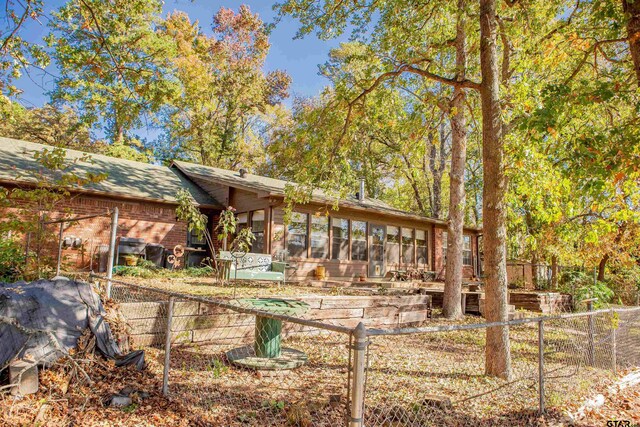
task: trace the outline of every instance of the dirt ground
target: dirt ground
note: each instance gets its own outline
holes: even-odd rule
[[[74,364],[67,360],[40,372],[40,390],[37,394],[18,399],[6,393],[0,395],[0,426],[341,426],[345,416],[348,373],[348,337],[338,334],[305,334],[286,338],[284,345],[304,351],[310,359],[304,366],[289,373],[270,374],[245,370],[229,365],[224,352],[242,343],[237,342],[173,348],[171,358],[170,397],[166,398],[161,394],[163,351],[155,348],[146,349],[147,368],[140,372],[132,368],[117,368],[92,352],[80,351],[74,355]],[[628,420],[631,424],[640,422],[640,384],[618,391],[613,386],[616,378],[598,371],[570,366],[566,359],[550,357],[547,366],[547,417],[536,415],[535,361],[529,357],[533,351],[531,331],[522,328],[512,334],[515,380],[511,384],[482,376],[482,335],[474,331],[443,334],[372,338],[369,356],[369,375],[367,381],[367,410],[366,425],[392,427],[442,425],[487,425],[557,426],[564,425],[593,426],[606,425],[607,420]],[[604,406],[584,411],[584,415],[571,424],[565,414],[577,411],[584,400],[602,393],[605,398]],[[105,406],[108,398],[126,387],[134,388],[133,404],[120,408]],[[448,395],[452,406],[426,406],[422,400],[429,395]],[[91,383],[86,380],[83,371],[89,376]]]
[[[348,335],[310,329],[285,337],[282,345],[306,353],[307,362],[296,370],[271,372],[242,369],[229,363],[227,352],[251,343],[253,339],[253,326],[247,324],[245,338],[231,338],[199,345],[172,345],[168,399],[161,394],[164,351],[158,348],[145,348],[147,366],[142,372],[131,368],[118,368],[95,353],[86,339],[70,358],[40,372],[40,392],[18,399],[4,391],[0,393],[0,426],[314,426],[329,427],[343,425],[346,418],[350,360]],[[486,377],[484,373],[484,329],[371,337],[367,358],[365,426],[400,427],[442,425],[452,426],[507,425],[530,426],[557,426],[561,425],[600,426],[611,420],[629,421],[631,425],[640,423],[640,384],[617,392],[614,375],[601,366],[585,367],[583,346],[584,324],[572,322],[549,323],[545,330],[545,370],[547,415],[538,416],[538,364],[537,329],[535,325],[512,327],[510,334],[514,376],[510,381]],[[233,298],[233,289],[219,286],[207,279],[144,279],[136,282],[178,292]],[[255,284],[245,283],[235,289],[238,296],[333,294],[341,290],[307,287]],[[573,422],[566,415],[577,413],[584,401],[598,394],[605,396],[604,405],[583,411]],[[132,403],[123,407],[108,406],[109,397],[129,387]],[[606,352],[606,347],[596,349],[595,361],[606,366]],[[427,326],[445,325],[452,322],[436,317]],[[478,316],[466,316],[463,323],[479,323]],[[606,329],[607,323],[596,323],[596,332]],[[116,324],[116,332],[121,335],[127,328]]]

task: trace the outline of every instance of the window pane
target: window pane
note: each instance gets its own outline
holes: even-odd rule
[[[348,240],[349,230],[349,222],[347,219],[333,218],[331,220],[333,236],[332,247],[332,259],[337,259],[348,260],[349,244]]]
[[[192,247],[197,246],[202,246],[206,245],[206,242],[204,233],[203,232],[202,236],[198,236],[198,232],[195,230],[190,230],[192,231],[188,231],[187,240],[187,244]]]
[[[471,237],[466,235],[464,236],[463,237],[463,265],[472,265],[472,256],[471,241]]]
[[[384,254],[385,228],[384,226],[376,225],[370,225],[370,233],[371,239],[370,252],[369,256],[371,261],[374,261],[380,263],[384,261],[383,254]]]
[[[248,213],[239,213],[241,214],[237,214],[236,234],[238,234],[240,231],[248,226]]]
[[[265,225],[264,221],[265,217],[264,210],[259,210],[253,212],[251,216],[251,225],[253,234],[256,238],[253,243],[251,251],[255,253],[264,253],[264,229]]]
[[[404,264],[414,264],[414,239],[413,241],[414,233],[413,229],[402,228],[402,255]]]
[[[329,226],[329,218],[323,215],[319,216],[313,215],[311,222],[311,237],[310,241],[311,249],[311,258],[328,258]]]
[[[399,263],[400,257],[400,244],[399,227],[391,226],[387,226],[387,239],[386,250],[387,262],[392,264],[395,263]]]
[[[308,218],[307,214],[293,212],[291,216],[291,220],[287,227],[287,250],[290,257],[306,258],[307,252],[307,222]]]
[[[352,246],[351,259],[363,261],[367,260],[367,223],[363,221],[351,221],[352,242]]]
[[[464,249],[467,250],[471,250],[471,237],[467,235],[466,234],[463,238],[464,245]]]
[[[427,237],[428,235],[425,230],[416,230],[416,256],[417,264],[422,265],[428,265],[428,250]]]
[[[399,243],[399,227],[391,226],[387,226],[387,242],[395,243]]]

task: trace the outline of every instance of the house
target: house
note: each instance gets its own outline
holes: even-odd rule
[[[243,170],[234,171],[177,161],[168,167],[124,160],[92,154],[92,163],[80,162],[73,166],[85,171],[107,172],[107,180],[80,190],[74,197],[69,207],[79,214],[92,213],[118,206],[121,213],[120,236],[145,238],[148,242],[161,243],[168,249],[177,244],[192,245],[195,237],[187,235],[186,225],[175,218],[176,194],[179,188],[187,189],[195,202],[208,217],[213,230],[220,211],[229,206],[235,207],[240,227],[251,227],[256,239],[251,252],[267,253],[290,262],[293,268],[288,274],[291,279],[303,280],[313,277],[317,267],[324,267],[329,279],[350,279],[362,277],[381,278],[393,270],[414,268],[435,271],[439,277],[444,277],[444,254],[446,250],[446,225],[444,221],[403,211],[366,196],[363,184],[357,194],[339,201],[335,210],[335,200],[318,190],[314,190],[309,203],[294,207],[289,223],[285,224],[285,188],[290,182],[251,174]],[[0,137],[0,185],[28,185],[18,172],[34,168],[33,152],[41,150],[47,146]],[[464,277],[478,277],[478,228],[466,227],[464,237]],[[77,158],[84,154],[68,149],[68,157]]]
[[[176,194],[180,188],[186,188],[202,211],[212,215],[224,208],[210,196],[178,171],[167,167],[119,159],[91,153],[91,162],[81,160],[87,153],[67,149],[69,171],[81,175],[87,173],[107,173],[107,178],[101,182],[76,189],[68,201],[55,207],[57,211],[48,213],[48,219],[57,219],[65,217],[95,215],[119,208],[118,237],[143,237],[146,242],[162,244],[167,249],[179,244],[185,245],[187,240],[187,225],[177,220],[175,210],[178,205]],[[34,158],[34,153],[53,148],[45,145],[0,137],[0,186],[7,188],[32,186],[36,181],[38,174],[50,174]],[[89,268],[92,255],[100,244],[109,244],[110,220],[106,217],[77,222],[64,231],[66,235],[82,238],[86,250],[81,252],[67,251],[64,256],[74,258],[78,267]]]

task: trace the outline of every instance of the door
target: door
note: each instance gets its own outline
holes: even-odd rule
[[[370,236],[369,243],[370,241],[369,256],[369,277],[384,277],[386,272],[385,267],[385,258],[384,254],[386,231],[386,226],[380,225],[370,224]]]

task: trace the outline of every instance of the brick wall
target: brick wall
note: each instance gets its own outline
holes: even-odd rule
[[[134,201],[87,195],[77,195],[56,206],[56,210],[47,214],[47,219],[51,220],[66,217],[84,216],[105,213],[116,207],[119,209],[118,236],[127,237],[144,238],[147,243],[159,243],[170,249],[179,244],[185,245],[187,240],[187,224],[176,220],[175,205],[143,201]],[[71,224],[65,223],[63,236],[82,238],[82,249],[63,249],[64,262],[67,267],[87,269],[96,263],[100,246],[109,244],[111,220],[109,215],[83,220]],[[57,247],[58,224],[47,225],[47,231],[55,234],[56,238],[53,244],[55,247],[47,248],[48,251],[53,251],[52,256],[56,257]]]
[[[444,280],[446,271],[445,270],[446,266],[444,261],[446,255],[443,250],[442,243],[443,234],[446,230],[442,228],[435,227],[434,230],[433,250],[434,256],[434,270],[439,280]],[[477,236],[473,234],[464,234],[471,237],[472,265],[463,265],[463,278],[475,278],[474,265],[477,261]]]

